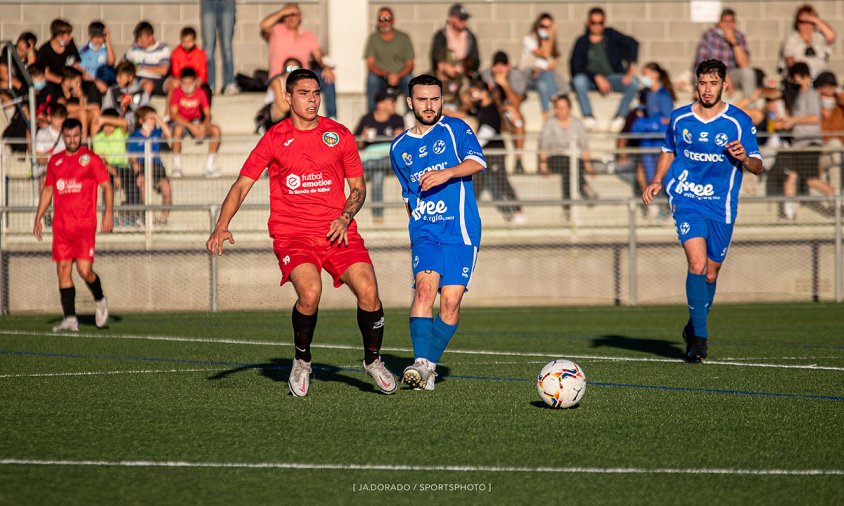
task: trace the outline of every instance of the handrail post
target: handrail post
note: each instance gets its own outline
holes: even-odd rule
[[[213,253],[210,257],[209,265],[210,273],[210,310],[213,312],[218,312],[218,257]],[[217,214],[219,208],[215,205],[211,205],[209,208],[209,212],[210,230],[213,232],[215,226]]]

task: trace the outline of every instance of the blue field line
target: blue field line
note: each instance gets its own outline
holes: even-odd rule
[[[158,362],[230,366],[240,368],[248,368],[252,367],[267,370],[274,369],[283,370],[291,366],[270,366],[260,363],[252,363],[190,359],[181,359],[157,357],[124,356],[106,355],[92,355],[6,350],[0,350],[0,355],[53,357],[58,358],[114,360]],[[725,389],[714,389],[687,387],[673,387],[669,386],[589,381],[588,385],[595,386],[670,391],[765,397],[798,398],[802,399],[844,401],[844,396],[816,395],[804,394],[748,391]],[[534,383],[533,379],[505,377],[492,377],[472,375],[450,375],[442,378],[487,381],[514,382],[527,382]],[[328,367],[314,366],[313,369],[317,371],[323,370],[353,372],[363,372],[363,369],[350,367]]]

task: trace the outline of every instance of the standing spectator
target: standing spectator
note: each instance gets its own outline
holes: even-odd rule
[[[519,67],[529,78],[528,89],[538,91],[544,122],[550,117],[551,102],[558,93],[556,74],[557,65],[560,54],[557,43],[556,24],[553,18],[548,12],[540,14],[534,22],[531,29],[531,33],[525,36],[522,41],[522,52]]]
[[[233,54],[232,45],[236,16],[236,0],[200,0],[202,40],[204,49],[207,55],[208,79],[204,81],[213,91],[216,86],[216,43],[219,35],[220,51],[223,63],[222,67],[223,75],[222,91],[224,95],[234,95],[240,91],[235,81],[234,75]]]
[[[133,131],[135,128],[135,112],[138,108],[149,104],[149,97],[145,94],[135,79],[136,74],[135,65],[130,62],[124,61],[118,64],[116,68],[116,84],[109,87],[104,96],[102,106],[103,110],[108,109],[114,109],[118,111],[120,117],[127,121],[127,131]]]
[[[203,49],[196,46],[196,32],[194,28],[188,26],[182,29],[180,35],[180,45],[175,48],[172,52],[171,59],[171,68],[169,77],[165,86],[169,94],[172,89],[179,86],[179,79],[181,78],[183,69],[191,68],[195,71],[196,77],[196,85],[206,93],[210,105],[213,92],[208,83],[209,73],[207,54]]]
[[[140,85],[146,95],[147,99],[153,95],[166,96],[164,85],[166,77],[170,71],[171,51],[167,45],[156,41],[153,27],[148,21],[141,21],[133,29],[134,42],[124,56],[124,60],[131,62],[136,65],[136,77],[140,80]]]
[[[638,58],[638,40],[609,27],[605,27],[605,12],[599,7],[594,7],[588,12],[586,32],[575,41],[571,56],[571,67],[572,83],[584,118],[583,123],[590,131],[597,128],[590,101],[588,91],[597,89],[601,94],[606,95],[613,91],[624,93],[614,117],[610,123],[610,131],[620,131],[624,124],[624,119],[629,111],[631,102],[638,90],[638,81],[636,77],[636,65]]]
[[[466,27],[470,14],[462,4],[454,3],[449,9],[445,27],[435,33],[432,41],[430,55],[432,71],[436,71],[439,63],[446,59],[450,50],[457,58],[461,62],[470,78],[476,76],[480,63],[479,51],[476,36]]]
[[[722,11],[718,23],[704,33],[698,46],[694,64],[695,68],[703,61],[711,59],[717,59],[723,62],[727,68],[727,92],[731,93],[732,88],[740,88],[745,97],[751,96],[757,88],[756,74],[750,63],[750,54],[744,34],[736,28],[736,14],[734,10],[727,8]]]
[[[98,120],[100,113],[100,102],[90,102],[83,90],[83,81],[81,72],[74,67],[66,67],[63,72],[61,83],[62,94],[58,101],[63,104],[67,109],[69,118],[79,119],[82,125],[82,132],[83,140],[87,141],[89,136],[92,136],[97,133],[99,126]]]
[[[492,66],[481,73],[482,80],[494,91],[491,97],[503,116],[502,128],[512,134],[514,146],[516,150],[515,156],[516,162],[514,172],[518,174],[524,174],[523,159],[525,136],[525,122],[521,110],[521,105],[524,100],[528,87],[528,80],[524,73],[511,67],[508,56],[504,51],[497,51],[493,57]]]
[[[381,90],[375,97],[376,106],[374,111],[362,116],[354,132],[355,137],[357,137],[365,175],[371,184],[372,201],[378,203],[383,202],[383,182],[386,174],[391,168],[389,152],[392,139],[404,129],[404,119],[396,113],[396,95],[386,90]],[[373,221],[377,224],[384,224],[384,210],[381,206],[372,209]]]
[[[206,93],[198,88],[194,69],[187,67],[182,70],[179,87],[173,89],[169,109],[169,116],[174,123],[172,149],[174,154],[172,177],[181,177],[182,173],[181,154],[181,141],[185,133],[189,134],[200,143],[207,137],[209,141],[208,154],[205,166],[205,176],[211,178],[221,177],[219,171],[215,165],[215,157],[220,145],[221,130],[217,125],[212,123],[211,112]]]
[[[835,168],[838,172],[838,187],[840,187],[844,166],[842,166],[842,151],[844,151],[844,92],[838,92],[838,83],[835,75],[830,72],[822,72],[815,81],[814,85],[821,98],[821,130],[824,135],[824,143],[829,148],[836,148],[836,151],[825,153],[821,162],[821,169],[832,179],[831,171]]]
[[[314,70],[320,80],[320,89],[322,101],[325,105],[326,116],[330,118],[337,118],[336,103],[335,75],[322,50],[314,33],[301,28],[302,15],[298,4],[291,3],[261,20],[260,25],[261,33],[267,41],[269,48],[269,75],[274,76],[282,73],[284,64],[288,58],[295,58],[302,62],[303,68]],[[313,60],[315,67],[310,64]]]
[[[172,189],[160,156],[161,144],[164,139],[171,137],[171,131],[168,125],[162,121],[155,109],[149,106],[142,106],[136,110],[136,121],[138,128],[130,134],[127,146],[131,164],[140,190],[142,202],[149,203],[149,197],[145,190],[145,169],[146,161],[145,154],[145,145],[149,140],[151,151],[151,173],[153,180],[152,188],[162,196],[162,205],[169,206],[172,202]],[[166,225],[169,217],[169,209],[165,209],[153,219],[155,224]]]
[[[91,22],[88,28],[89,42],[82,46],[79,51],[80,55],[80,64],[85,73],[84,80],[94,82],[101,94],[106,92],[108,86],[115,84],[114,70],[115,57],[110,38],[110,30],[100,21]]]
[[[101,130],[94,136],[93,147],[94,152],[104,160],[107,170],[112,177],[112,183],[115,191],[123,189],[124,197],[122,204],[127,205],[140,205],[140,194],[135,175],[131,167],[127,156],[128,122],[122,118],[116,109],[103,109],[100,119],[102,126]],[[116,225],[141,226],[139,211],[120,212],[116,221]]]
[[[54,19],[50,25],[51,39],[40,47],[36,55],[36,61],[44,65],[46,80],[60,86],[65,67],[70,67],[74,68],[84,75],[84,70],[80,64],[80,56],[72,36],[72,27],[68,22],[61,19]],[[82,85],[88,102],[92,104],[100,104],[102,96],[93,81],[83,81]]]
[[[414,65],[414,49],[409,36],[404,32],[394,29],[395,16],[389,7],[383,7],[378,10],[377,29],[368,38],[364,54],[368,71],[367,86],[368,112],[373,112],[376,106],[375,97],[382,91],[390,89],[396,92],[403,93],[407,88]]]
[[[812,78],[817,78],[821,72],[828,70],[829,59],[836,36],[834,29],[819,17],[814,7],[808,4],[804,4],[797,9],[794,19],[794,30],[786,39],[783,46],[783,57],[788,70],[797,62],[805,62],[809,67]]]

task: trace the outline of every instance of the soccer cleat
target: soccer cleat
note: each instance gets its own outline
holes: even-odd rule
[[[299,359],[294,359],[288,382],[290,393],[294,396],[299,397],[303,397],[307,395],[309,390],[309,377],[312,371],[310,362]]]
[[[397,384],[394,376],[384,365],[380,358],[377,358],[372,364],[368,365],[364,362],[364,368],[367,374],[369,374],[375,382],[380,391],[385,394],[393,394],[397,389]]]
[[[78,321],[76,316],[68,316],[63,319],[59,324],[53,327],[53,332],[61,332],[65,331],[78,332],[79,330]]]
[[[95,321],[97,328],[103,328],[107,325],[109,313],[108,309],[107,300],[104,296],[101,300],[97,301],[96,302]]]
[[[426,386],[431,373],[430,369],[427,365],[427,360],[419,358],[413,364],[404,369],[402,379],[402,381],[415,389],[420,389]]]
[[[429,369],[429,376],[427,381],[422,389],[427,391],[431,391],[435,390],[435,380],[437,376],[437,375],[434,371]]]
[[[708,339],[697,337],[692,338],[693,343],[687,353],[686,358],[687,362],[692,363],[702,363],[707,357]]]
[[[694,340],[693,327],[690,320],[683,329],[682,333],[682,337],[685,345],[684,357],[687,357]]]

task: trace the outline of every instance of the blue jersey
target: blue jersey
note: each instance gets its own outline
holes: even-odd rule
[[[738,197],[742,181],[742,171],[741,162],[729,155],[726,144],[739,139],[748,156],[761,159],[756,139],[756,130],[747,114],[732,105],[726,104],[724,111],[713,119],[706,121],[693,113],[692,104],[673,110],[663,146],[663,152],[673,153],[675,157],[663,182],[665,191],[673,210],[691,210],[699,212],[711,219],[728,224],[733,224],[737,214]]]
[[[479,246],[481,237],[481,223],[475,198],[471,176],[451,179],[446,183],[424,192],[420,190],[419,179],[426,172],[454,167],[467,159],[475,160],[486,168],[486,164],[479,142],[469,126],[460,119],[444,116],[421,136],[413,134],[408,130],[398,136],[391,145],[390,156],[392,167],[402,187],[402,197],[411,209],[409,228],[411,244],[424,236],[440,244],[458,244]]]

